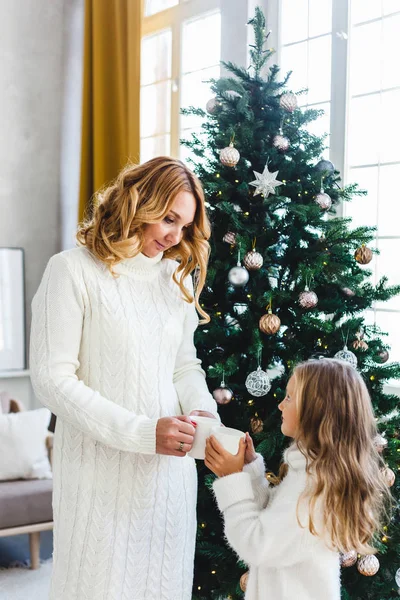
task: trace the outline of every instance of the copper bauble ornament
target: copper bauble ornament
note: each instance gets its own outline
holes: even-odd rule
[[[221,385],[213,391],[212,395],[218,404],[223,405],[227,404],[231,401],[233,397],[233,393],[232,390],[225,385],[224,382],[221,382]]]
[[[249,574],[249,572],[247,572],[243,574],[240,579],[240,587],[243,592],[246,592],[247,585]]]
[[[279,329],[281,325],[281,321],[277,315],[273,314],[271,310],[268,310],[268,313],[262,316],[259,321],[259,327],[262,332],[266,334],[271,335],[276,334]]]
[[[356,551],[352,550],[352,551],[345,553],[340,553],[340,563],[342,567],[350,567],[354,565],[357,561],[357,556],[358,556]]]
[[[357,350],[364,351],[368,350],[368,344],[364,341],[363,337],[364,335],[363,331],[361,331],[356,333],[356,337],[357,339],[352,343],[352,347]]]
[[[378,571],[380,566],[379,561],[375,555],[366,555],[359,559],[357,564],[357,568],[360,573],[366,576],[371,576],[375,575]]]
[[[235,167],[238,162],[240,158],[240,154],[236,148],[234,148],[232,141],[229,146],[225,148],[220,151],[220,162],[224,165],[230,167]]]
[[[308,287],[306,287],[304,291],[300,293],[299,298],[299,304],[304,308],[309,309],[307,308],[312,308],[316,306],[318,302],[318,298],[314,291],[310,291]]]
[[[395,481],[395,474],[392,469],[391,470],[388,466],[381,471],[385,481],[388,486],[388,487],[392,487],[394,485]]]
[[[363,244],[363,245],[356,250],[354,255],[355,259],[359,264],[363,264],[364,265],[370,263],[373,257],[373,253],[372,250]]]
[[[236,238],[237,234],[233,232],[229,231],[224,235],[223,240],[224,242],[230,244],[231,246],[235,246],[236,244]]]
[[[279,102],[281,107],[288,112],[292,113],[297,108],[298,104],[297,98],[293,93],[289,92],[282,95]]]
[[[250,424],[252,432],[255,434],[261,433],[263,430],[263,420],[257,417],[253,417],[250,421]]]
[[[377,434],[373,439],[373,443],[376,449],[379,453],[381,453],[386,449],[388,444],[388,440],[383,436],[381,434]]]
[[[263,258],[261,254],[257,252],[255,248],[251,251],[247,252],[245,256],[244,255],[243,263],[246,268],[251,271],[258,270],[262,267],[263,263]]]
[[[280,134],[277,134],[273,139],[273,146],[279,150],[279,151],[283,152],[287,151],[290,146],[290,142],[288,138]]]
[[[321,209],[326,210],[330,209],[332,205],[332,200],[330,196],[321,190],[321,192],[316,195],[315,198],[315,202],[319,205]]]

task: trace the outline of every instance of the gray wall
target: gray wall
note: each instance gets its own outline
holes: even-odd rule
[[[61,123],[63,87],[63,16],[65,0],[1,0],[0,7],[0,246],[16,246],[25,248],[27,329],[30,323],[30,303],[39,283],[45,266],[50,256],[61,249],[60,203],[60,169]]]

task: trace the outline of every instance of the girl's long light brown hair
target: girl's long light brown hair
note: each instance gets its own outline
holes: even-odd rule
[[[77,234],[78,243],[87,247],[95,257],[104,262],[113,274],[113,267],[123,260],[134,257],[141,252],[144,242],[143,234],[146,225],[160,222],[168,213],[178,193],[184,191],[193,194],[196,202],[196,210],[193,224],[187,228],[180,243],[165,252],[164,257],[178,260],[179,264],[173,275],[174,281],[180,288],[185,300],[190,303],[194,301],[197,310],[203,318],[202,323],[211,321],[209,317],[199,304],[199,297],[205,282],[210,249],[208,241],[211,232],[208,218],[206,213],[203,189],[199,180],[181,161],[168,157],[161,156],[150,160],[140,165],[127,165],[112,184],[96,193],[94,197],[92,217],[80,224]],[[194,299],[190,294],[183,283],[184,278],[190,274],[196,270]]]
[[[381,471],[384,464],[373,442],[377,429],[371,401],[367,388],[360,374],[346,362],[333,359],[308,360],[297,366],[293,373],[299,421],[296,437],[297,444],[308,459],[309,484],[304,495],[310,499],[310,511],[309,528],[311,533],[318,534],[313,517],[316,503],[322,501],[324,521],[335,549],[345,552],[355,550],[361,554],[374,553],[373,538],[381,529],[390,509],[390,493]]]

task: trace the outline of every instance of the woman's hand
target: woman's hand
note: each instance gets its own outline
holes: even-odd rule
[[[212,436],[206,439],[205,461],[205,465],[214,473],[219,477],[221,477],[242,471],[244,463],[246,447],[246,439],[240,438],[238,454],[234,455],[224,449],[214,436]]]
[[[248,464],[256,460],[257,456],[257,455],[255,451],[253,441],[251,437],[247,431],[246,434],[246,449],[244,463]]]
[[[158,420],[156,428],[156,453],[166,455],[181,457],[185,456],[192,448],[196,424],[187,416],[178,416],[176,417],[163,417]]]

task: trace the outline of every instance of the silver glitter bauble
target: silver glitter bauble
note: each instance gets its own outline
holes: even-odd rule
[[[304,308],[309,309],[307,308],[312,308],[316,306],[318,302],[318,298],[315,292],[311,291],[307,288],[302,292],[300,293],[299,298],[299,304]]]
[[[356,551],[352,550],[352,551],[345,553],[340,553],[340,563],[342,567],[350,567],[354,565],[357,561],[357,556],[358,556]]]
[[[395,580],[398,587],[400,588],[400,567],[396,572],[395,576]]]
[[[214,115],[219,105],[220,105],[218,101],[215,97],[214,97],[209,100],[208,101],[206,105],[206,110],[209,114]]]
[[[229,146],[225,148],[220,151],[220,162],[224,165],[230,167],[235,167],[238,162],[240,158],[240,154],[238,150],[234,147],[232,141]]]
[[[230,270],[228,276],[229,282],[233,285],[237,287],[242,287],[246,285],[249,279],[249,273],[246,268],[241,266],[237,265]]]
[[[366,576],[373,576],[378,572],[380,565],[379,561],[375,555],[366,555],[359,559],[357,564],[357,568],[360,573]]]
[[[319,205],[321,209],[326,210],[328,210],[332,205],[332,201],[329,195],[324,192],[319,192],[315,197],[315,202]]]
[[[289,92],[284,94],[280,97],[280,106],[287,111],[291,113],[297,108],[298,104],[297,98],[294,93]]]
[[[289,139],[284,136],[280,134],[277,134],[273,139],[273,146],[279,150],[283,152],[287,151],[290,145],[290,143]]]
[[[236,233],[229,231],[224,235],[223,240],[224,242],[234,246],[236,245]]]
[[[320,172],[328,172],[329,174],[333,174],[335,169],[334,165],[331,161],[323,159],[324,160],[321,160],[316,164],[315,169]]]
[[[229,388],[224,385],[221,384],[221,386],[215,389],[212,394],[217,403],[221,405],[227,404],[232,400],[233,396],[233,392]]]
[[[373,439],[373,443],[376,449],[379,453],[381,453],[386,449],[388,444],[388,440],[383,436],[381,434],[377,434]]]
[[[261,366],[259,366],[256,371],[252,372],[247,376],[245,384],[247,391],[255,397],[259,397],[263,396],[267,394],[271,388],[271,384],[270,379],[267,373],[261,369]]]
[[[253,250],[246,253],[243,260],[244,265],[247,269],[251,271],[254,270],[258,270],[262,267],[263,263],[263,258],[261,254],[259,253],[254,249]]]
[[[350,364],[353,368],[357,368],[357,358],[353,352],[349,351],[346,345],[345,345],[343,349],[343,350],[338,351],[334,356],[335,359],[341,360],[346,362]]]

